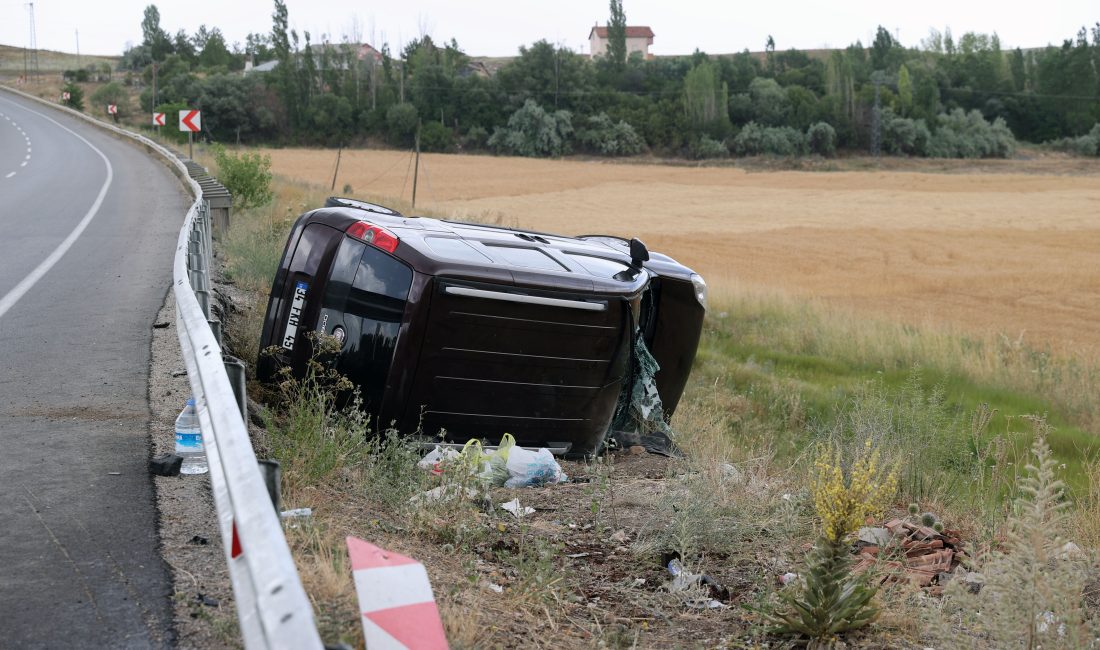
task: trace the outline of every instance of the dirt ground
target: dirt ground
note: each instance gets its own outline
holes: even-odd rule
[[[810,165],[815,171],[763,171],[770,165],[742,163],[738,166],[665,165],[581,160],[556,161],[483,156],[423,154],[417,191],[417,208],[500,219],[505,224],[568,234],[605,233],[640,237],[653,249],[668,253],[705,275],[716,298],[731,290],[750,289],[813,297],[875,316],[1023,338],[1026,343],[1068,353],[1100,354],[1100,325],[1095,307],[1100,301],[1100,267],[1093,262],[1100,247],[1100,162],[1042,154],[1011,161],[921,161],[854,159]],[[344,150],[335,188],[351,185],[354,195],[411,198],[412,162],[409,152],[370,150]],[[332,182],[337,152],[326,150],[270,149],[274,173],[327,186]]]

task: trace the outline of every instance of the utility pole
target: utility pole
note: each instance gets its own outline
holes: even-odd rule
[[[414,171],[414,180],[412,190],[412,209],[415,210],[417,187],[420,151],[420,124],[418,121],[418,125],[415,140],[415,149],[416,153]]]
[[[157,104],[157,81],[158,65],[155,60],[152,65],[152,74],[153,88],[150,112],[154,114]]]
[[[75,30],[76,42],[77,68],[79,70],[81,67],[80,55],[79,38],[79,30],[77,29]]]
[[[34,13],[34,1],[26,3],[29,13],[29,36],[30,62],[33,67],[35,74],[36,84],[39,80],[40,75],[37,49]],[[25,63],[25,74],[27,66]]]

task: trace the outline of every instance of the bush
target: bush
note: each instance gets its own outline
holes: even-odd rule
[[[927,155],[931,134],[924,120],[919,119],[915,120],[896,116],[889,108],[883,110],[882,117],[882,147],[889,154],[923,156]]]
[[[94,107],[92,111],[95,114],[100,114],[107,115],[107,106],[113,104],[117,106],[117,117],[120,118],[130,115],[130,98],[128,93],[122,85],[117,82],[111,82],[97,89],[91,96],[91,103]]]
[[[837,138],[836,131],[830,124],[823,122],[818,122],[809,127],[806,134],[806,142],[810,152],[825,157],[831,157],[835,155]]]
[[[573,133],[570,111],[561,110],[551,113],[546,111],[533,100],[529,99],[510,116],[506,127],[497,127],[487,144],[500,152],[524,156],[560,156],[570,151],[569,139]]]
[[[440,123],[434,120],[422,125],[420,132],[420,146],[422,150],[432,152],[444,152],[451,151],[454,146],[454,136],[453,131]]]
[[[68,92],[70,95],[69,99],[61,101],[64,105],[79,111],[84,111],[84,92],[82,88],[75,83],[69,82],[62,89],[63,92]]]
[[[645,150],[645,143],[630,124],[622,120],[616,123],[605,113],[601,113],[586,119],[586,128],[578,131],[577,139],[585,149],[593,153],[609,156],[637,155]]]
[[[483,126],[474,126],[468,130],[461,140],[461,144],[464,149],[482,149],[486,147],[489,137],[488,131]]]
[[[793,156],[803,154],[806,148],[806,137],[799,131],[790,127],[765,127],[749,121],[733,140],[734,151],[739,155],[755,155],[766,154],[786,156]]]
[[[939,126],[932,135],[928,148],[928,155],[935,157],[950,158],[1008,158],[1013,154],[1016,144],[1015,138],[1003,119],[998,117],[991,123],[986,121],[979,111],[973,110],[967,113],[960,109],[956,109],[951,112],[938,117]]]
[[[81,83],[87,83],[89,80],[89,74],[87,69],[77,69],[75,70],[65,70],[62,74],[63,79],[66,81]]]
[[[392,144],[407,146],[411,145],[418,125],[419,118],[415,107],[409,102],[392,105],[386,112],[386,121],[387,137]]]
[[[1075,138],[1071,137],[1054,141],[1048,144],[1056,149],[1084,156],[1093,157],[1100,156],[1100,123],[1096,123],[1087,134]]]
[[[725,157],[730,153],[727,148],[723,143],[706,136],[701,136],[693,141],[689,147],[689,157],[696,159],[709,159]]]
[[[271,188],[272,175],[270,171],[271,161],[270,156],[253,153],[233,154],[220,145],[216,145],[213,150],[217,171],[217,178],[232,194],[235,207],[239,209],[245,209],[265,204],[273,198],[274,194]]]

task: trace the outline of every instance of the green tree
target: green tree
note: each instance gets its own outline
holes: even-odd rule
[[[156,6],[151,4],[145,8],[142,24],[143,44],[147,48],[153,60],[162,61],[168,54],[172,53],[172,42],[168,35],[160,26],[160,14]]]
[[[898,96],[901,112],[903,116],[908,116],[912,110],[913,102],[913,83],[907,66],[903,64],[899,69],[898,78]]]
[[[229,68],[232,62],[232,55],[228,48],[222,32],[216,26],[207,35],[198,56],[199,64],[203,67],[209,69],[220,67]]]
[[[684,107],[688,122],[697,134],[705,134],[719,140],[725,138],[731,129],[728,111],[728,86],[719,79],[717,68],[708,61],[704,61],[690,70],[684,78]]]
[[[271,38],[273,54],[278,62],[277,66],[271,74],[271,84],[276,91],[286,115],[286,122],[292,127],[297,125],[299,118],[298,95],[296,85],[296,68],[288,31],[288,12],[284,0],[275,0],[274,5],[272,34]]]
[[[622,6],[622,0],[610,0],[610,14],[607,27],[608,37],[608,58],[612,64],[618,68],[625,66],[626,60],[626,18]]]
[[[92,112],[101,115],[107,115],[107,106],[114,104],[117,108],[117,118],[128,117],[131,113],[129,92],[118,82],[111,82],[97,89],[91,96],[91,104],[95,107]]]
[[[69,98],[61,101],[64,105],[79,111],[84,111],[84,91],[80,86],[70,81],[63,86],[62,91],[69,93]]]
[[[506,127],[498,127],[487,143],[496,150],[514,155],[529,156],[560,156],[570,151],[570,139],[573,133],[571,115],[568,111],[560,110],[552,113],[545,110],[533,100],[529,100],[510,117]]]
[[[253,153],[233,154],[220,145],[216,145],[213,150],[217,172],[217,179],[233,194],[234,208],[243,209],[264,205],[270,201],[274,195],[271,186],[272,175],[270,171],[271,161],[269,156]]]

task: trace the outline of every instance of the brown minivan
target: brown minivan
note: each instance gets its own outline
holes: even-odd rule
[[[364,407],[382,427],[394,426],[402,432],[442,433],[450,443],[476,438],[493,441],[510,432],[520,445],[556,447],[575,457],[597,453],[603,445],[621,394],[637,379],[632,357],[639,336],[661,367],[654,379],[667,417],[671,417],[683,391],[697,348],[705,310],[706,286],[701,277],[664,255],[648,253],[641,242],[609,236],[568,237],[487,225],[404,216],[388,208],[351,199],[330,198],[325,207],[300,216],[293,227],[271,290],[260,347],[277,351],[262,357],[258,374],[264,380],[287,364],[299,375],[313,353],[313,331],[336,337],[342,347],[333,362],[358,388]]]

